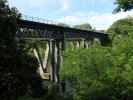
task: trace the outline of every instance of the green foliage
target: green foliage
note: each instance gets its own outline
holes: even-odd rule
[[[133,9],[133,0],[116,0],[115,5],[116,3],[117,7],[114,11],[114,12],[118,12],[122,10],[125,11],[127,11]]]
[[[60,26],[67,27],[71,27],[69,25],[62,23],[57,24]]]
[[[114,35],[113,43],[111,47],[103,47],[98,44],[95,43],[91,48],[87,49],[75,49],[73,50],[69,49],[64,52],[64,62],[61,68],[61,76],[62,80],[68,80],[71,84],[72,90],[71,94],[74,100],[131,100],[132,97],[133,99],[133,93],[132,95],[133,89],[133,67],[132,63],[133,59],[133,38],[132,36],[133,32],[132,27],[133,23],[132,18],[127,18],[118,21],[114,23],[108,31],[113,37]],[[118,31],[115,30],[120,30]]]
[[[133,95],[131,94],[133,85],[132,86],[133,80],[132,74],[133,74],[132,64],[130,64],[132,60],[132,56],[133,52],[132,51],[133,47],[132,45],[133,41],[121,40],[120,39],[119,43],[111,48],[104,48],[99,46],[95,46],[87,50],[82,49],[74,51],[69,50],[65,53],[64,58],[64,63],[61,72],[62,79],[65,80],[65,79],[69,80],[72,86],[73,91],[72,92],[74,100],[119,100],[123,100],[126,98],[129,100]]]
[[[105,70],[109,69],[111,62],[109,58],[108,50],[106,50],[103,48],[94,46],[90,49],[85,49],[87,50],[82,49],[73,51],[70,50],[66,51],[65,55],[64,56],[64,62],[63,67],[61,71],[61,75],[63,79],[67,79],[70,80],[71,84],[72,84],[74,100],[88,100],[95,97],[96,96],[96,92],[95,91],[97,91],[98,87],[99,89],[102,88],[101,86],[105,86],[99,81],[106,75]],[[92,92],[95,92],[95,93],[92,94]]]
[[[70,48],[65,51],[63,56],[64,58],[63,67],[61,67],[61,76],[62,80],[68,80],[71,84],[72,90],[70,94],[72,97],[68,100],[127,100],[131,100],[133,97],[133,44],[133,17],[120,20],[114,23],[108,31],[108,32],[112,38],[113,42],[112,47],[103,47],[96,43],[88,49],[72,49]],[[19,99],[22,100],[30,99],[33,100],[56,100],[60,99],[63,100],[64,98],[60,95],[59,91],[59,87],[53,84],[52,84],[47,93],[44,97],[40,98],[34,98],[28,95],[30,94],[36,97],[40,97],[44,92],[42,89],[42,84],[41,80],[36,72],[38,64],[36,58],[30,54],[30,50],[31,46],[38,46],[38,50],[43,54],[46,47],[41,43],[34,45],[34,43],[26,42],[21,43],[15,40],[16,27],[16,22],[20,15],[16,9],[17,8],[9,8],[8,4],[7,4],[6,0],[0,0],[0,36],[1,34],[0,41],[0,92],[1,90],[0,96],[0,100],[16,100],[20,96],[27,95]],[[132,0],[118,0],[117,4],[119,9],[118,10],[124,9],[126,11],[132,8]],[[92,30],[92,27],[88,24],[76,25],[75,28],[86,30]],[[68,47],[72,46],[69,42]]]
[[[107,34],[108,32],[113,40],[117,35],[117,37],[120,36],[124,37],[129,36],[133,36],[133,17],[126,17],[128,18],[121,19],[115,22],[107,31]]]
[[[74,28],[85,30],[92,30],[92,28],[90,24],[86,23],[85,24],[77,25],[74,26]]]

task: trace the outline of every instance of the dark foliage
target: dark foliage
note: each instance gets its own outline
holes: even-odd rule
[[[117,7],[114,11],[115,13],[121,11],[127,11],[133,9],[133,0],[116,0],[115,5],[116,3]]]
[[[38,64],[36,58],[33,56],[29,56],[25,50],[24,49],[22,44],[14,38],[17,30],[16,24],[17,20],[20,16],[20,15],[16,9],[17,8],[9,8],[9,6],[7,4],[6,0],[0,0],[0,92],[1,90],[0,96],[0,100],[16,100],[17,98],[18,97],[29,93],[36,97],[38,97],[43,93],[39,91],[42,91],[41,84],[41,80],[36,72],[36,71]]]

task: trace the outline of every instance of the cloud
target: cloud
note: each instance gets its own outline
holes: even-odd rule
[[[71,24],[72,25],[77,24],[82,21],[78,19],[80,19],[80,17],[78,16],[66,16],[58,20],[58,22],[62,22],[70,25]]]
[[[97,29],[106,29],[115,21],[119,19],[127,17],[128,15],[133,16],[133,10],[131,11],[125,12],[121,12],[117,14],[107,13],[105,13],[103,12],[107,10],[102,9],[100,9],[102,6],[99,7],[100,3],[101,5],[110,4],[112,3],[116,0],[83,0],[82,2],[77,0],[8,0],[10,5],[12,6],[16,6],[20,11],[22,14],[26,14],[34,16],[44,17],[44,16],[52,19],[56,21],[62,22],[70,25],[74,25],[88,22],[89,23],[94,27]],[[95,10],[96,11],[85,10],[83,12],[83,8],[82,11],[80,8],[76,8],[76,6],[80,6],[80,4],[78,4],[78,2],[82,4],[83,3],[84,5],[84,3],[90,6],[94,6],[95,7],[90,7],[90,9],[98,8],[101,10],[97,10],[99,11]],[[57,16],[61,16],[60,18]],[[98,4],[97,7],[96,4],[97,4]],[[67,16],[64,15],[68,14],[67,15]],[[76,12],[71,12],[74,11]],[[102,12],[100,11],[102,10]],[[75,10],[76,9],[78,10]]]
[[[43,7],[45,7],[47,5],[48,1],[46,0],[29,0],[29,6],[32,7],[38,8]]]
[[[48,0],[8,0],[10,5],[12,6],[16,6],[18,9],[22,9],[26,10],[31,9],[42,9],[43,10],[47,8],[49,6],[47,6],[49,2]]]
[[[61,9],[63,11],[65,11],[69,9],[70,5],[70,0],[29,0],[29,5],[32,7],[44,8],[43,9],[50,6],[58,6],[60,10]]]
[[[68,12],[71,8],[71,1],[69,0],[55,0],[58,7],[58,9],[55,9],[54,13],[53,11],[54,15],[58,15],[66,12],[67,10]]]
[[[99,30],[102,29],[108,29],[110,26],[111,25],[116,21],[120,19],[124,18],[128,16],[133,16],[133,12],[131,11],[129,12],[121,12],[117,14],[107,13],[95,15],[90,18],[89,19],[90,24],[94,26]]]
[[[111,24],[118,20],[124,18],[128,16],[133,16],[133,11],[129,11],[127,12],[121,12],[116,14],[108,13],[101,13],[103,14],[95,12],[85,13],[77,13],[74,15],[69,16],[65,16],[59,19],[58,20],[58,21],[63,22],[70,25],[70,24],[73,25],[84,23],[88,22],[89,23],[98,30],[100,30],[105,29],[105,30],[109,28]]]
[[[70,1],[72,0],[8,0],[10,5],[12,6],[16,6],[20,11],[20,12],[24,13],[22,12],[28,12],[28,13],[30,12],[35,13],[41,15],[43,15],[45,13],[53,13],[57,14],[64,13],[64,12],[69,10],[71,3]]]
[[[70,7],[70,0],[59,0],[59,2],[61,6],[61,10],[64,11],[68,10]]]

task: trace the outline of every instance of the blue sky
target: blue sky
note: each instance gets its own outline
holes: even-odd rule
[[[103,29],[107,29],[113,22],[119,19],[129,16],[133,16],[133,11],[123,12],[121,12],[117,14],[112,14],[113,9],[117,6],[115,5],[114,4],[115,0],[8,0],[10,5],[10,6],[14,6],[18,8],[21,13],[25,15],[38,17],[55,21],[60,22],[67,23],[65,24],[73,25],[85,23],[89,23],[94,27],[99,30]]]

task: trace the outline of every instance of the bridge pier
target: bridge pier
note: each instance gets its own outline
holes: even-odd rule
[[[91,41],[87,40],[84,40],[84,48],[89,48],[91,45]]]
[[[57,82],[61,81],[58,79],[60,79],[59,75],[59,71],[61,63],[61,43],[62,42],[58,41],[56,43],[57,52],[55,53],[57,53],[56,58],[56,76],[55,74],[56,78],[55,76],[56,82]]]
[[[51,64],[50,73],[50,77],[51,81],[56,82],[56,83],[59,82],[59,72],[61,60],[61,45],[62,45],[60,41],[52,40],[51,40],[49,44],[50,50],[49,54],[50,52],[50,58],[51,62],[50,60]]]
[[[80,41],[77,41],[76,44],[76,48],[80,48]]]

